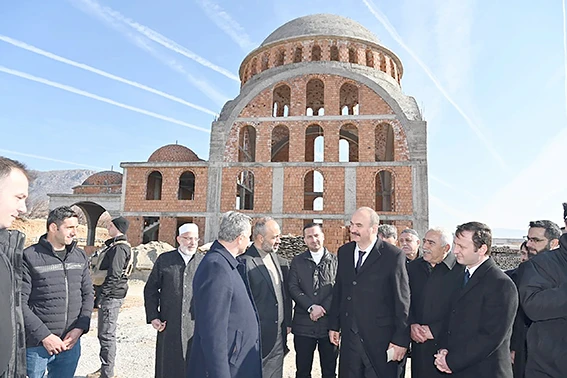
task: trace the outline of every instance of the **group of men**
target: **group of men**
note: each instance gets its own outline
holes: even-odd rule
[[[531,221],[520,267],[504,273],[491,258],[492,236],[489,226],[475,221],[459,225],[453,235],[443,228],[431,228],[421,239],[415,230],[405,229],[398,236],[396,227],[380,224],[376,211],[363,206],[350,216],[350,241],[334,253],[326,249],[322,224],[311,223],[304,225],[303,235],[307,250],[289,262],[277,254],[282,239],[278,222],[271,218],[252,219],[239,211],[222,214],[218,237],[206,254],[198,253],[199,229],[193,222],[179,227],[178,248],[158,256],[144,289],[146,320],[157,332],[155,377],[282,378],[288,333],[293,333],[297,378],[311,377],[315,348],[319,352],[322,378],[336,377],[337,363],[340,378],[403,378],[406,357],[410,351],[413,378],[433,378],[437,376],[515,378],[564,377],[567,366],[567,238],[552,221]],[[49,213],[47,232],[37,243],[23,250],[23,234],[6,230],[15,218],[24,213],[29,176],[23,164],[0,157],[0,319],[0,377],[44,377],[73,377],[80,354],[80,336],[88,331],[93,304],[93,288],[88,259],[74,241],[79,217],[69,208],[58,208]],[[127,270],[133,256],[125,237],[128,221],[120,216],[108,225],[110,237],[96,267],[106,272],[96,291],[101,298],[98,311],[101,369],[87,377],[114,377],[117,314],[127,291]]]
[[[64,206],[50,211],[46,223],[46,233],[34,244],[24,249],[25,234],[14,230],[8,230],[14,220],[26,212],[26,201],[30,176],[25,166],[17,161],[0,156],[0,320],[0,378],[40,378],[45,376],[55,378],[73,378],[81,352],[80,337],[89,331],[94,304],[94,292],[88,259],[84,251],[77,247],[76,237],[78,225],[78,215],[72,208]],[[128,228],[128,221],[120,216],[112,220],[108,227],[110,238],[106,243],[105,254],[99,265],[104,276],[100,284],[100,303],[98,310],[98,336],[100,344],[101,367],[97,372],[87,375],[88,378],[113,378],[116,349],[116,326],[119,308],[128,289],[127,280],[124,271],[131,259],[131,251],[124,235]]]

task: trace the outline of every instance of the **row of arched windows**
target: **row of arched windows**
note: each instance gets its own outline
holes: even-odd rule
[[[358,128],[354,125],[349,123],[342,126],[339,132],[339,162],[359,162],[359,139]],[[378,162],[394,161],[394,134],[392,126],[386,122],[375,126],[375,141],[374,145],[375,155],[374,160]],[[305,130],[305,162],[325,162],[324,155],[324,131],[322,127],[316,124],[308,126]],[[289,162],[290,150],[290,132],[288,127],[284,125],[278,125],[272,129],[270,162]],[[256,162],[256,130],[251,124],[241,128],[239,132],[238,162]]]
[[[306,89],[305,114],[290,114],[291,94],[291,88],[286,84],[277,85],[273,91],[272,112],[272,117],[286,117],[295,115],[320,116],[325,115],[325,93],[324,95],[325,86],[322,80],[318,79],[312,79],[307,82]],[[360,114],[359,95],[359,89],[356,85],[349,83],[345,83],[340,87],[339,94],[339,113],[342,115],[356,115]]]
[[[316,170],[311,170],[304,175],[303,210],[324,211],[324,178],[322,173]],[[395,186],[394,177],[390,171],[382,170],[376,173],[375,180],[375,207],[376,211],[387,212],[395,211]],[[251,171],[243,171],[238,175],[236,185],[236,200],[235,209],[240,210],[254,210],[254,173]]]
[[[194,200],[195,188],[195,176],[193,172],[187,171],[180,175],[178,183],[178,194],[177,196],[178,200]],[[148,175],[146,191],[146,200],[161,200],[162,194],[163,175],[158,171],[153,171]]]
[[[316,170],[311,170],[304,175],[303,210],[309,210],[320,211],[324,210],[323,203],[324,194],[324,177],[322,173]],[[376,210],[386,212],[395,211],[395,204],[394,187],[395,189],[394,177],[390,171],[382,170],[376,173],[375,180],[375,194],[376,198],[375,207]],[[239,173],[236,182],[236,201],[235,208],[239,210],[254,210],[254,194],[255,188],[254,172],[246,170]],[[187,171],[182,174],[179,179],[178,192],[178,200],[193,200],[195,191],[195,176],[193,172]],[[146,200],[161,200],[163,176],[159,171],[154,171],[148,174]]]
[[[324,57],[322,47],[316,43],[312,45],[310,50],[301,45],[298,45],[289,50],[284,47],[275,48],[265,52],[259,57],[254,57],[246,67],[244,73],[243,81],[245,82],[251,77],[272,67],[277,67],[289,63],[300,63],[306,61],[322,61]],[[374,51],[370,48],[363,48],[362,52],[360,47],[353,45],[349,45],[346,50],[346,55],[341,60],[341,52],[338,44],[332,44],[329,48],[328,60],[333,61],[342,61],[354,64],[366,65],[368,67],[379,69],[384,72],[388,72],[395,79],[399,82],[399,74],[395,62],[392,58],[387,59],[386,55],[378,51]],[[380,61],[377,65],[375,57]],[[286,59],[287,54],[290,54],[289,59]],[[260,61],[260,67],[257,66]]]

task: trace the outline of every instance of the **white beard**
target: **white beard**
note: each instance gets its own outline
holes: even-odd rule
[[[181,245],[178,249],[183,255],[187,256],[191,256],[196,252],[191,252],[185,247],[181,247]]]

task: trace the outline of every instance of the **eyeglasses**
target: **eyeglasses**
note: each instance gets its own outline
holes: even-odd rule
[[[197,242],[201,239],[197,237],[183,237],[181,236],[179,237],[190,242]]]
[[[529,242],[530,241],[534,243],[539,243],[547,241],[549,239],[542,239],[534,237],[524,236],[524,239]]]

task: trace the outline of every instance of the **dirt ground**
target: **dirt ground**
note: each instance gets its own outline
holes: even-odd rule
[[[155,342],[156,333],[150,325],[146,324],[143,303],[143,290],[144,282],[140,280],[131,280],[129,284],[130,288],[124,304],[121,309],[118,322],[117,343],[117,357],[115,374],[120,378],[149,378],[154,377],[154,364]],[[82,353],[75,377],[84,378],[88,373],[96,371],[101,365],[98,357],[99,349],[98,340],[96,336],[97,330],[97,315],[94,311],[91,323],[91,331],[81,338]],[[289,334],[288,339],[288,345],[291,351],[284,359],[284,378],[295,378],[295,354],[293,344],[293,335]],[[318,355],[316,351],[314,360],[312,374],[313,378],[321,377]],[[406,377],[410,377],[408,361]]]

